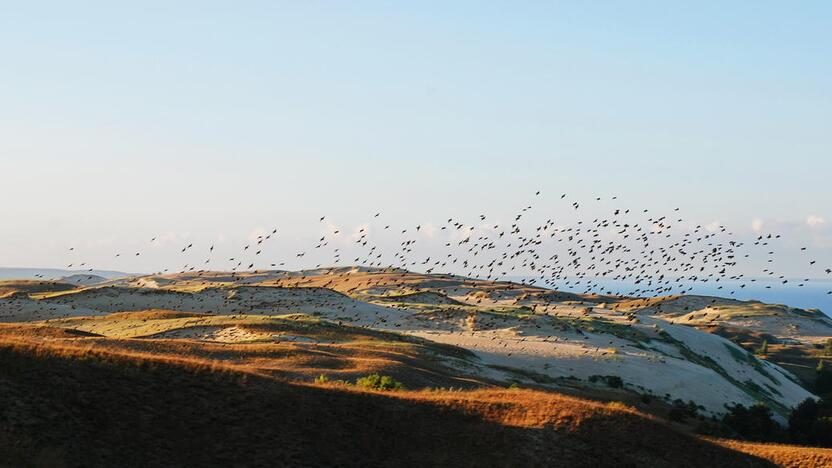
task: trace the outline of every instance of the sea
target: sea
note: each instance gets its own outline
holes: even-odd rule
[[[780,304],[803,309],[818,309],[832,318],[832,280],[824,279],[815,279],[801,284],[798,280],[791,280],[787,283],[765,279],[759,279],[754,282],[744,281],[745,287],[740,289],[740,282],[723,281],[714,284],[710,283],[688,284],[694,288],[685,294],[707,295],[742,300],[754,300],[774,304]],[[602,280],[594,280],[605,291],[631,291],[637,287],[631,283]],[[583,293],[585,288],[578,288],[572,289],[558,285],[557,290]],[[518,280],[523,278],[518,277],[511,280]],[[675,290],[669,294],[676,294]],[[717,288],[722,285],[722,289]]]

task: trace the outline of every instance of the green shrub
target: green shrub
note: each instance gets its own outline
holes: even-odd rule
[[[816,369],[816,375],[815,386],[816,394],[824,396],[832,394],[832,370],[830,370],[828,365],[826,365],[825,361],[821,360]]]
[[[747,440],[760,441],[771,441],[777,439],[779,427],[772,417],[772,412],[768,407],[760,403],[758,403],[748,408],[740,404],[728,408],[729,412],[723,417],[723,424],[734,433]]]
[[[697,417],[699,407],[695,402],[691,401],[686,403],[680,399],[673,400],[673,408],[669,411],[668,416],[669,419],[676,422],[683,422],[689,418]]]
[[[355,381],[357,386],[369,389],[376,390],[392,391],[393,390],[401,390],[405,389],[403,384],[389,376],[384,376],[377,374],[373,374],[359,378]]]
[[[761,345],[757,350],[756,354],[761,355],[767,355],[768,353],[768,341],[764,339]]]
[[[623,380],[619,376],[611,375],[594,375],[589,377],[589,381],[592,383],[603,382],[610,388],[623,388]]]
[[[789,423],[788,427],[791,438],[794,443],[817,445],[828,447],[832,446],[832,404],[825,400],[816,401],[812,398],[807,398],[794,409],[789,419]]]
[[[324,374],[320,374],[319,376],[315,378],[315,383],[319,384],[323,384],[329,382],[329,378],[325,375]]]

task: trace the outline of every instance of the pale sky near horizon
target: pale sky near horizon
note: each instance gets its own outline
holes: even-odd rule
[[[0,2],[0,197],[0,266],[64,267],[81,259],[97,268],[147,272],[177,263],[169,258],[183,243],[240,245],[259,232],[279,228],[286,258],[318,239],[321,217],[350,233],[379,211],[392,226],[439,225],[451,216],[475,222],[481,212],[506,223],[541,190],[535,210],[544,218],[573,215],[557,201],[562,192],[585,202],[614,195],[629,206],[667,212],[678,206],[692,224],[724,224],[744,236],[773,230],[789,237],[792,246],[811,245],[820,264],[832,265],[832,5],[824,1],[645,2],[132,2]],[[791,274],[804,275],[803,260],[785,261]],[[145,249],[148,239],[158,236],[171,248]],[[113,257],[113,252],[144,251],[140,258]]]

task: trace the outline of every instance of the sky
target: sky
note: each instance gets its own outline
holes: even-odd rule
[[[663,214],[678,207],[691,224],[723,225],[748,238],[764,232],[782,232],[787,247],[810,246],[819,264],[832,265],[832,5],[825,1],[405,2],[209,2],[0,2],[0,266],[64,267],[81,261],[95,267],[147,273],[178,262],[170,257],[188,243],[231,251],[274,228],[280,229],[273,256],[291,258],[329,228],[355,233],[379,211],[385,224],[438,226],[450,217],[475,221],[481,212],[502,223],[535,198],[535,217],[569,218],[569,205],[558,204],[560,193],[587,203],[599,196]],[[782,265],[789,275],[823,277],[794,252]],[[113,257],[136,249],[144,255]]]

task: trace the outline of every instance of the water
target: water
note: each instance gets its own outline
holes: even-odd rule
[[[786,285],[778,281],[760,280],[754,282],[744,281],[745,288],[739,288],[740,282],[722,281],[718,283],[710,283],[688,284],[694,288],[685,294],[692,294],[713,296],[744,300],[756,300],[767,303],[780,304],[805,309],[819,309],[827,315],[832,317],[832,294],[827,293],[832,290],[832,280],[816,279],[805,283],[800,288],[797,281],[791,280]],[[595,280],[596,283],[602,286],[604,291],[619,291],[623,292],[635,289],[635,284],[603,280]],[[557,290],[576,292],[584,292],[586,288],[566,288],[560,285]],[[679,291],[673,291],[669,294],[675,294]],[[722,285],[722,289],[717,288]]]
[[[691,293],[728,297],[744,300],[758,300],[762,302],[787,305],[804,309],[819,309],[828,315],[832,316],[832,295],[827,294],[832,288],[832,281],[825,281],[818,280],[807,283],[802,287],[790,284],[783,285],[777,282],[755,282],[741,290],[737,288],[717,290],[715,286],[709,285],[694,289]],[[731,290],[738,290],[734,295],[729,295]],[[772,286],[767,290],[766,286]]]

